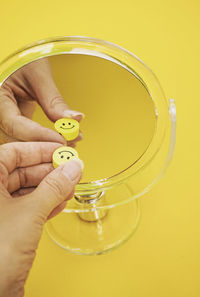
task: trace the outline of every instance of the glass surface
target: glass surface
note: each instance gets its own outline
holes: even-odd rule
[[[140,218],[140,209],[139,200],[137,199],[123,205],[115,207],[109,210],[103,218],[94,221],[90,221],[80,218],[80,213],[71,212],[66,214],[64,211],[56,217],[50,220],[46,225],[46,229],[51,239],[61,247],[69,251],[77,254],[92,255],[98,255],[109,251],[119,246],[127,240],[136,230],[138,226]],[[94,212],[90,212],[91,216]]]
[[[0,65],[0,85],[14,72],[28,63],[45,57],[49,58],[56,83],[62,95],[71,108],[85,113],[86,117],[81,124],[84,139],[77,144],[77,149],[85,164],[84,176],[81,182],[77,185],[74,198],[70,200],[61,214],[47,223],[47,231],[51,238],[60,246],[75,253],[84,254],[100,254],[112,249],[127,240],[136,229],[139,221],[140,211],[137,199],[150,190],[155,183],[162,177],[171,160],[174,151],[176,132],[176,111],[173,98],[167,102],[158,80],[149,68],[135,55],[120,47],[111,43],[101,40],[83,37],[59,37],[38,42],[18,51],[3,61]],[[44,115],[38,106],[33,118],[45,126],[54,127]]]

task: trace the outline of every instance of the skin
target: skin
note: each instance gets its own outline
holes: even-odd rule
[[[23,67],[17,71],[6,80],[0,89],[0,143],[19,141],[43,141],[58,142],[66,145],[65,139],[55,131],[44,127],[31,120],[36,104],[37,103],[41,106],[44,112],[50,120],[54,122],[59,119],[65,117],[74,119],[80,122],[84,115],[77,111],[71,110],[67,104],[64,101],[55,84],[48,59],[44,58],[33,62]],[[75,143],[83,137],[80,133],[76,140],[68,143],[68,145],[75,146]]]
[[[74,188],[81,178],[83,166],[80,160],[73,160],[61,165],[57,169],[53,170],[51,160],[53,152],[61,145],[57,143],[43,142],[15,142],[0,146],[0,244],[1,248],[0,257],[0,297],[22,297],[24,294],[24,285],[33,262],[44,224],[46,220],[58,214],[66,205],[66,201],[72,197],[74,193]]]
[[[33,262],[44,224],[46,220],[58,214],[66,205],[67,200],[73,197],[75,185],[79,182],[83,166],[80,160],[73,160],[66,163],[53,170],[52,163],[52,153],[60,146],[66,143],[65,139],[55,131],[44,127],[31,120],[37,102],[50,120],[54,122],[60,118],[66,117],[75,119],[80,122],[84,114],[73,110],[65,103],[54,82],[48,60],[42,59],[29,64],[18,70],[6,80],[0,89],[0,145],[0,180],[0,297],[22,297],[24,293],[24,285]],[[72,142],[66,144],[75,147],[76,142],[82,138],[81,134]]]

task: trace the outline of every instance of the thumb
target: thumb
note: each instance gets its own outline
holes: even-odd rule
[[[71,110],[65,102],[61,95],[59,94],[58,90],[53,90],[55,91],[54,96],[52,91],[50,95],[48,88],[47,90],[46,88],[46,92],[43,97],[38,98],[39,103],[41,106],[43,110],[50,120],[54,122],[59,119],[62,118],[72,118],[80,122],[84,115],[83,113],[73,110]]]
[[[79,181],[81,179],[83,167],[83,162],[79,159],[74,159],[71,161],[63,164],[46,176],[39,185],[36,190],[29,194],[29,202],[31,198],[33,204],[32,210],[36,211],[37,215],[42,215],[45,219],[49,216],[54,209],[66,200],[71,198],[71,194],[74,190],[75,186]]]
[[[38,61],[36,61],[27,65],[24,70],[24,74],[29,83],[33,90],[38,102],[41,106],[43,110],[50,120],[54,122],[59,119],[65,117],[71,117],[79,121],[83,118],[83,114],[77,111],[70,110],[68,106],[64,101],[59,91],[56,86],[52,73],[50,62],[45,58]]]

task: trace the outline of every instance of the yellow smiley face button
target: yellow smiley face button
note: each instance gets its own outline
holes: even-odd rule
[[[62,146],[55,150],[52,157],[53,161],[53,167],[56,168],[62,164],[76,158],[78,158],[78,154],[76,150],[68,146]]]
[[[74,140],[79,134],[79,122],[73,119],[67,118],[61,118],[55,122],[54,126],[57,132],[59,133],[68,141]]]

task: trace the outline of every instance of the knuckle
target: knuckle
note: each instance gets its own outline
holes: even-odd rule
[[[9,100],[13,102],[16,106],[17,104],[17,102],[14,96],[14,94],[11,88],[7,82],[4,82],[3,86],[0,89],[0,103],[2,106],[2,107],[8,104],[9,102]]]
[[[11,148],[10,144],[4,143],[5,144],[1,144],[0,147],[0,163],[4,164],[5,167],[5,163],[6,157],[7,155],[7,158],[10,153],[10,149],[12,149],[12,146]]]
[[[3,145],[0,145],[0,155],[7,151],[7,146],[9,145],[5,144],[1,144]]]
[[[57,105],[61,105],[65,104],[63,99],[61,95],[57,95],[57,96],[52,97],[50,101],[50,109],[54,109]]]
[[[26,171],[26,168],[19,168],[18,171],[18,175],[19,179],[20,187],[24,187],[25,186],[29,183],[28,182]]]
[[[0,126],[5,133],[12,137],[14,136],[14,121],[13,121],[9,119],[1,118],[0,121]]]
[[[12,137],[14,134],[14,129],[15,127],[13,119],[10,116],[8,117],[5,116],[5,110],[9,110],[10,107],[13,106],[13,102],[15,105],[17,104],[16,101],[13,96],[9,97],[8,94],[6,97],[5,94],[5,90],[1,91],[3,90],[1,88],[0,97],[0,126],[3,131],[8,135]]]
[[[0,145],[4,144],[5,143],[16,142],[17,140],[17,139],[12,137],[8,135],[4,132],[2,132],[4,131],[0,129]]]

